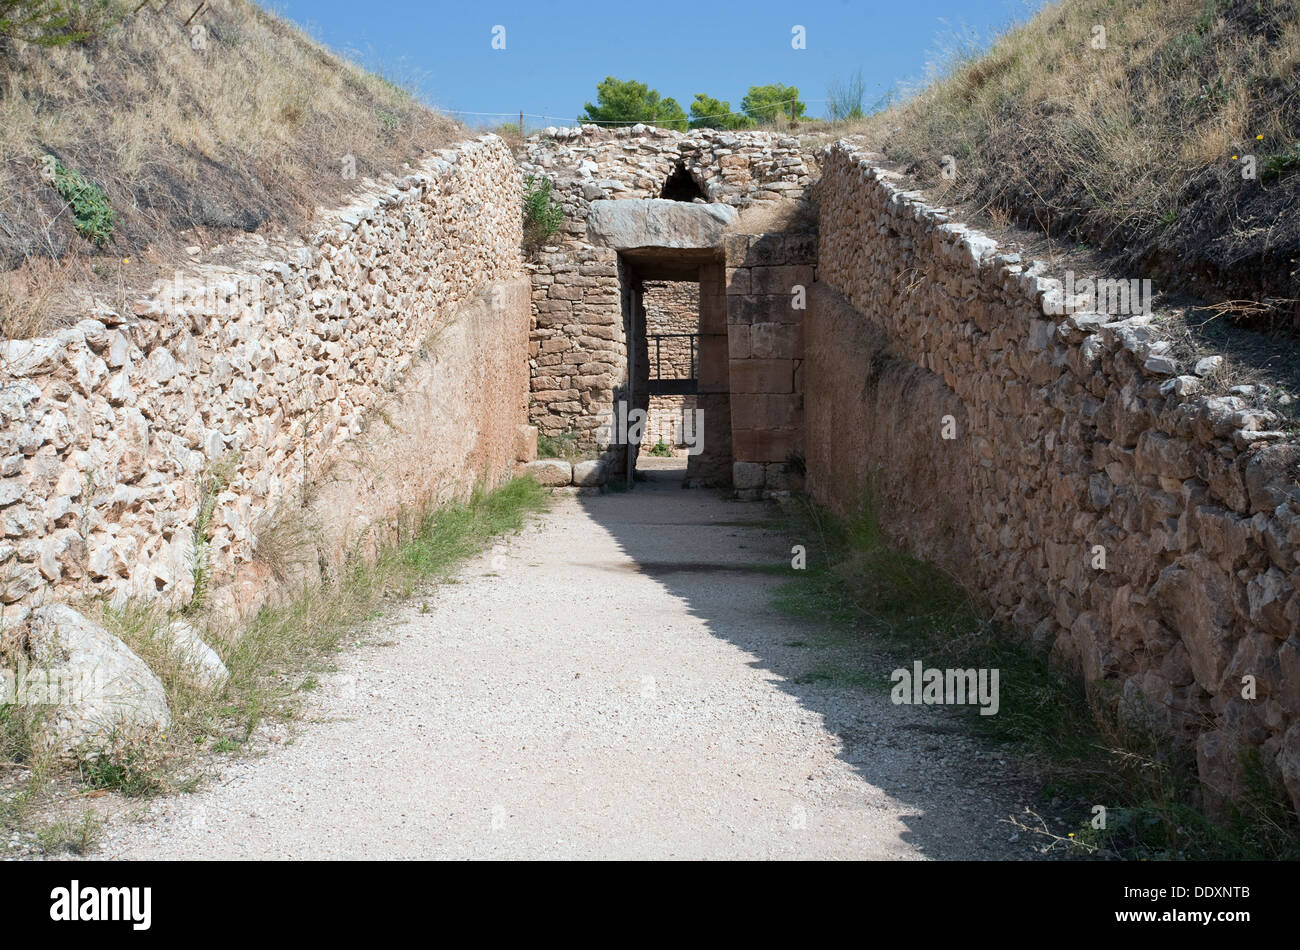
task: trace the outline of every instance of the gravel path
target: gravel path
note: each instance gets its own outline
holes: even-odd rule
[[[1034,856],[1036,848],[1003,819],[1022,810],[1029,793],[984,746],[962,733],[941,710],[890,705],[886,680],[895,663],[864,654],[862,645],[817,645],[822,632],[772,611],[767,602],[778,577],[752,569],[789,561],[788,543],[753,523],[769,516],[765,505],[730,502],[709,491],[683,491],[663,476],[629,493],[559,498],[552,510],[431,594],[388,619],[376,643],[348,651],[310,703],[306,722],[262,757],[229,759],[202,792],[147,803],[141,812],[109,821],[100,858],[997,858]],[[852,661],[877,681],[808,674]]]

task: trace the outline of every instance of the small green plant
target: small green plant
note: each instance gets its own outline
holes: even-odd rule
[[[41,160],[41,174],[68,204],[73,214],[75,227],[85,237],[97,245],[104,245],[112,235],[114,223],[114,213],[103,190],[76,170],[67,168],[56,156],[46,154]]]
[[[655,444],[649,449],[649,455],[657,457],[672,457],[672,449],[661,436]]]
[[[563,221],[564,215],[563,206],[553,198],[553,186],[550,179],[537,179],[533,176],[528,176],[525,181],[523,216],[524,243],[530,247],[539,246],[557,233]]]
[[[1293,144],[1289,150],[1264,156],[1260,163],[1259,175],[1261,183],[1269,184],[1296,170],[1300,170],[1300,141]]]
[[[538,457],[563,459],[572,462],[580,460],[584,457],[584,451],[578,446],[578,434],[573,432],[567,432],[554,435],[538,434]]]
[[[68,853],[78,855],[85,855],[94,848],[102,829],[102,824],[92,811],[86,811],[78,821],[63,821],[55,822],[37,831],[37,842],[43,854],[50,855]]]
[[[25,816],[40,799],[53,767],[53,756],[39,741],[43,720],[40,705],[16,704],[0,704],[0,766],[18,766],[22,777],[11,787],[0,792],[0,830],[6,830],[20,825]]]
[[[189,614],[195,614],[203,608],[207,600],[209,571],[209,542],[207,537],[217,497],[229,482],[236,468],[237,458],[233,453],[229,453],[210,466],[199,478],[199,502],[193,532],[193,548],[191,554],[191,567],[193,587],[190,601],[184,611]]]
[[[90,788],[115,791],[127,797],[145,797],[157,794],[165,789],[159,773],[157,761],[146,750],[126,742],[112,741],[106,749],[83,758],[78,764],[79,779]]]
[[[1230,0],[1207,0],[1205,8],[1195,22],[1195,31],[1198,36],[1203,36],[1211,32],[1220,16],[1230,8],[1231,4]]]
[[[93,35],[95,24],[78,10],[80,4],[64,0],[0,0],[0,38],[13,39],[43,47],[58,47],[82,41]],[[101,0],[84,6],[101,10],[108,5]]]

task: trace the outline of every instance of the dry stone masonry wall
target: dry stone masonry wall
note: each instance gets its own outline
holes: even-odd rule
[[[743,499],[803,488],[800,472],[790,462],[803,455],[804,322],[816,274],[817,242],[815,233],[766,233],[751,235],[730,235],[726,241],[727,345],[733,461],[731,482]]]
[[[697,334],[699,329],[699,287],[697,283],[686,281],[644,281],[644,305],[646,313],[646,328],[648,336],[667,335],[657,345],[652,342],[646,360],[654,375],[667,379],[689,379],[693,370],[693,353],[690,339],[683,334]]]
[[[659,334],[667,335],[656,342],[652,338],[647,351],[646,368],[652,376],[665,379],[691,379],[698,355],[690,337],[682,334],[699,334],[699,284],[685,281],[646,281],[643,286],[647,337]],[[682,422],[687,413],[693,413],[697,404],[695,395],[650,395],[646,431],[641,446],[643,454],[661,441],[668,447],[685,446]]]
[[[1023,261],[896,185],[871,155],[840,142],[824,153],[817,290],[805,328],[807,465],[812,493],[844,512],[856,508],[869,488],[888,524],[917,553],[951,570],[985,595],[999,616],[1090,679],[1117,683],[1129,714],[1150,717],[1195,745],[1203,783],[1213,794],[1240,794],[1243,756],[1254,750],[1300,806],[1300,454],[1295,435],[1276,431],[1277,416],[1239,396],[1213,394],[1213,382],[1177,366],[1151,317],[1085,313],[1045,317],[1061,303],[1041,264]]]
[[[686,177],[699,194],[699,200],[738,208],[804,194],[816,171],[795,137],[770,133],[699,130],[683,133],[638,125],[609,129],[592,126],[562,129],[549,128],[527,142],[518,155],[523,175],[550,179],[564,208],[564,224],[553,244],[543,249],[528,266],[532,274],[534,318],[530,348],[532,360],[532,420],[543,434],[577,433],[585,449],[607,449],[597,430],[607,421],[617,390],[627,378],[628,366],[617,251],[590,242],[587,225],[592,203],[599,200],[660,198],[671,176]]]
[[[159,597],[178,605],[195,597],[196,564],[204,563],[209,586],[236,613],[257,605],[273,571],[259,560],[259,541],[283,521],[302,522],[313,484],[340,481],[331,471],[365,438],[375,409],[399,426],[413,417],[392,394],[415,379],[446,393],[442,416],[420,407],[426,442],[412,445],[404,478],[345,475],[349,490],[324,514],[322,562],[335,558],[376,520],[464,489],[476,476],[497,479],[508,472],[516,456],[515,429],[525,421],[527,302],[520,255],[520,182],[513,158],[501,140],[488,136],[440,153],[403,177],[369,189],[354,206],[326,216],[327,226],[308,244],[262,253],[237,267],[188,272],[122,313],[102,309],[54,337],[0,343],[0,593],[12,622],[17,607],[76,596]],[[452,458],[432,452],[440,440],[457,449]]]

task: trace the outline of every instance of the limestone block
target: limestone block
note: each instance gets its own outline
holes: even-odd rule
[[[733,393],[792,393],[794,389],[794,361],[789,359],[749,359],[730,361],[730,388]]]
[[[515,460],[522,462],[531,462],[537,460],[537,443],[538,431],[536,426],[524,424],[518,426],[516,430],[515,453]]]
[[[57,752],[93,752],[106,746],[111,740],[156,734],[166,729],[171,721],[164,688],[157,676],[118,638],[64,604],[35,608],[27,622],[29,652],[34,665],[56,677],[60,687],[59,700],[46,722],[49,742]]]
[[[588,487],[603,485],[607,479],[607,465],[603,459],[575,462],[572,468],[572,481],[575,486]]]
[[[1231,654],[1231,628],[1233,617],[1232,579],[1223,568],[1199,554],[1192,554],[1164,568],[1150,594],[1168,628],[1178,633],[1187,650],[1196,681],[1210,693],[1216,692]]]
[[[759,462],[737,461],[732,464],[732,479],[733,487],[739,491],[750,489],[760,489],[764,487],[766,480],[766,466]]]
[[[190,682],[202,688],[212,690],[220,689],[229,679],[228,669],[217,653],[203,641],[194,627],[183,621],[175,621],[169,627],[167,633]]]
[[[589,240],[594,244],[620,249],[651,247],[682,248],[714,248],[720,246],[725,229],[735,220],[736,210],[728,204],[697,204],[655,198],[646,200],[626,199],[599,200],[592,202],[587,222]]]
[[[517,473],[522,476],[529,476],[533,478],[544,487],[555,487],[568,485],[572,482],[573,474],[573,469],[570,463],[561,459],[539,459],[518,465]]]

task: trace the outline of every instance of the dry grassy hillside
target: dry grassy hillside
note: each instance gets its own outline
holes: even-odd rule
[[[75,16],[55,34],[91,34],[52,48],[0,35],[0,337],[32,336],[75,311],[85,290],[149,284],[188,245],[210,246],[238,232],[296,230],[317,205],[334,202],[366,176],[378,176],[450,142],[458,128],[387,81],[338,58],[289,24],[246,1],[91,0],[70,4]],[[355,160],[355,180],[348,177],[347,155]],[[19,10],[39,4],[10,0]]]
[[[992,217],[1100,248],[1122,272],[1156,279],[1158,286],[1195,290],[1214,301],[1237,300],[1235,316],[1257,327],[1300,326],[1300,6],[1293,0],[1064,0],[1001,37],[985,54],[958,59],[935,84],[853,129],[949,203],[969,202]],[[1243,176],[1247,161],[1254,166],[1255,178]]]

